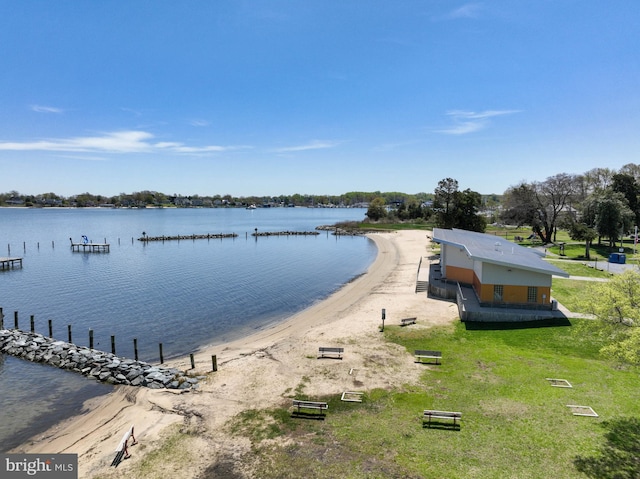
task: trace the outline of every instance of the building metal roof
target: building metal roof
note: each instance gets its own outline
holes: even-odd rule
[[[433,228],[433,242],[450,245],[464,249],[470,259],[488,263],[541,273],[565,277],[569,277],[568,273],[543,260],[544,253],[538,251],[531,248],[524,247],[497,236],[464,230]]]

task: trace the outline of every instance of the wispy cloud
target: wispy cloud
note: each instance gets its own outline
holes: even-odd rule
[[[279,153],[294,152],[311,150],[331,148],[338,146],[341,142],[323,141],[315,140],[311,142],[303,145],[278,148],[274,150]]]
[[[32,105],[31,108],[32,111],[40,113],[63,113],[64,111],[63,109],[49,106],[37,105]]]
[[[420,142],[417,140],[408,141],[393,143],[387,143],[378,145],[372,148],[373,151],[390,151],[403,148],[407,146],[415,145],[415,144]]]
[[[125,107],[121,107],[120,110],[124,112],[132,114],[134,116],[138,117],[142,116],[142,112],[138,110],[130,108]]]
[[[483,7],[482,4],[476,3],[468,3],[449,12],[444,18],[450,19],[473,18],[477,18],[479,15]]]
[[[520,110],[487,110],[480,112],[457,110],[453,110],[446,113],[455,123],[450,127],[434,131],[440,133],[456,135],[462,135],[472,133],[486,128],[490,123],[490,118],[501,116],[508,115],[520,112]]]
[[[144,153],[166,151],[177,153],[190,153],[219,152],[248,147],[208,145],[204,146],[189,146],[179,142],[153,142],[154,135],[144,131],[122,131],[105,133],[101,136],[92,136],[61,139],[51,139],[28,142],[0,142],[0,150],[23,151],[49,151],[82,152],[134,153]]]
[[[195,127],[205,127],[210,125],[209,121],[200,119],[193,119],[195,120],[190,120],[190,124]]]
[[[92,156],[80,155],[54,155],[58,158],[87,161],[107,161],[107,158],[103,157]]]

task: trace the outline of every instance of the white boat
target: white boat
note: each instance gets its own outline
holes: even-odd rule
[[[257,208],[255,204],[253,204],[248,206],[247,205],[246,209],[251,210],[255,209]]]

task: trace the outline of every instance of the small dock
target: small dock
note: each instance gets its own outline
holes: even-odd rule
[[[22,267],[22,258],[16,257],[0,257],[0,270],[8,269],[12,269],[16,267],[18,264],[21,269]]]
[[[75,243],[71,242],[71,248],[73,252],[94,253],[108,253],[110,249],[110,243]]]

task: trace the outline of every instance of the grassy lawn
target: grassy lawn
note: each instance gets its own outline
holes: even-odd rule
[[[535,327],[516,329],[471,329],[462,324],[432,329],[389,327],[384,332],[387,339],[405,347],[409,356],[416,349],[434,349],[443,351],[442,365],[411,365],[423,369],[421,383],[394,390],[375,390],[367,393],[362,404],[340,402],[338,390],[327,398],[330,406],[326,421],[292,419],[285,408],[258,412],[237,418],[234,427],[239,434],[252,435],[261,478],[291,477],[320,478],[336,477],[353,478],[552,478],[557,479],[587,477],[576,470],[572,461],[578,456],[590,456],[603,442],[602,420],[623,416],[640,416],[640,407],[636,395],[640,382],[637,368],[617,368],[598,357],[600,345],[588,331],[591,321],[571,320],[580,324],[580,335],[568,321],[551,327]],[[463,412],[461,430],[422,427],[421,414],[424,408]],[[572,416],[568,404],[592,406],[600,418]],[[570,389],[552,387],[545,378],[564,378],[574,386]]]
[[[582,280],[577,280],[554,278],[552,282],[552,289],[551,293],[552,297],[572,312],[577,313],[586,313],[582,305],[580,300],[584,297],[585,291],[590,285],[589,282]]]
[[[547,259],[547,262],[565,271],[573,276],[604,278],[610,278],[611,274],[606,271],[606,264],[598,265],[598,269],[587,266],[581,262],[572,262]]]

